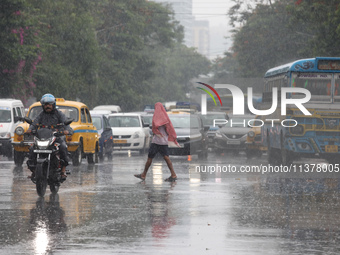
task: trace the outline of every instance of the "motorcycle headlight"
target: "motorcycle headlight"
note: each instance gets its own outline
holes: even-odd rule
[[[24,134],[24,128],[19,126],[19,127],[16,128],[15,131],[16,134],[19,135],[19,136]]]
[[[215,135],[217,137],[221,138],[222,136],[221,132],[219,131],[217,131]]]
[[[8,132],[3,132],[5,133],[0,133],[0,138],[11,138],[11,134]]]
[[[56,138],[55,137],[45,140],[39,140],[39,139],[35,137],[35,142],[38,148],[39,147],[41,149],[46,149],[53,143]]]

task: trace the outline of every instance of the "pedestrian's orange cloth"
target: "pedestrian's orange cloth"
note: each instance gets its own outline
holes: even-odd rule
[[[153,114],[152,125],[152,132],[156,135],[162,135],[158,129],[158,127],[163,126],[164,124],[167,134],[168,132],[168,141],[171,142],[175,143],[178,147],[180,147],[177,141],[177,136],[174,128],[170,120],[168,115],[165,110],[164,106],[159,102],[158,101],[155,105],[154,116]]]

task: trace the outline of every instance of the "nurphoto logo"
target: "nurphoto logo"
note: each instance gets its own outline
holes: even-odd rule
[[[311,99],[311,95],[310,91],[304,88],[288,87],[281,87],[281,114],[282,116],[286,115],[286,109],[288,104],[294,105],[305,115],[311,115],[311,113],[302,105],[307,102]],[[232,106],[233,115],[245,115],[244,105],[245,97],[241,89],[234,85],[228,84],[216,84],[214,87],[217,89],[228,89],[231,93],[233,100],[233,108]],[[273,100],[270,108],[265,110],[259,110],[254,108],[252,97],[253,99],[253,88],[249,87],[247,89],[247,105],[249,110],[252,114],[257,115],[265,116],[274,113],[278,106],[278,88],[274,87],[272,89],[272,96]],[[207,112],[207,103],[206,94],[201,94],[201,114],[206,116]],[[297,121],[292,119],[287,119],[282,121],[281,122],[282,126],[288,127],[288,126],[292,127],[297,125]],[[204,83],[198,82],[198,83],[207,87],[215,93],[219,100],[222,107],[222,101],[219,95],[215,89],[211,86]],[[305,96],[301,98],[287,98],[287,95],[291,93],[299,93]],[[264,125],[264,122],[261,120],[250,120],[249,123],[244,123],[245,127],[248,124],[248,126],[254,125],[255,121],[260,122],[259,127]],[[228,123],[228,120],[214,120],[214,124],[224,124]],[[217,105],[215,100],[212,94],[208,90],[196,87],[204,91],[212,97],[216,105]],[[272,125],[274,125],[274,121],[278,121],[280,119],[266,119],[266,121],[272,121]],[[286,121],[290,124],[285,125]],[[230,121],[232,125],[232,120],[230,120]],[[292,122],[294,123],[292,126]]]

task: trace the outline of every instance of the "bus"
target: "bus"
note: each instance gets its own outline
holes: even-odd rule
[[[272,92],[273,88],[277,88],[278,92],[278,107],[272,114],[267,116],[261,129],[263,139],[262,143],[268,147],[268,162],[275,164],[289,165],[295,160],[305,158],[320,158],[325,159],[331,164],[340,164],[340,93],[339,89],[340,79],[340,58],[332,57],[315,57],[317,58],[303,59],[270,69],[265,73],[264,80],[264,86],[261,107],[263,109],[269,109],[272,104]],[[287,105],[286,115],[282,116],[280,107],[281,87],[294,87],[307,89],[311,94],[310,100],[302,105],[312,114],[307,116],[298,108],[294,105]],[[287,98],[302,98],[301,93],[293,93],[287,93]]]

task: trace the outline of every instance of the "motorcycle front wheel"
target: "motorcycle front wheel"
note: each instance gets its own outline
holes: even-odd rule
[[[35,172],[36,180],[36,188],[37,194],[41,197],[43,197],[44,196],[46,191],[47,183],[46,171],[44,173],[43,164],[39,163],[38,163],[36,167],[36,174]]]
[[[52,194],[57,194],[59,190],[59,188],[60,186],[53,184],[48,185],[50,186],[50,190]]]

